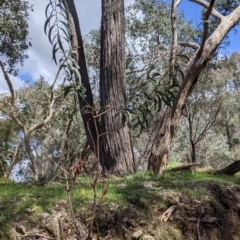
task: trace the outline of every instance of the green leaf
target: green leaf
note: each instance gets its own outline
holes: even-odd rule
[[[61,27],[60,28],[63,32],[66,37],[65,39],[68,43],[70,40],[70,36],[67,32],[66,30]]]
[[[48,17],[48,9],[51,5],[53,9],[53,4],[50,0],[50,2],[47,6],[45,10],[45,15],[47,19]]]
[[[152,76],[152,78],[157,77],[155,76],[160,76],[160,74],[158,73],[154,73]]]
[[[54,29],[55,25],[54,23],[50,28],[48,34],[48,38],[50,43],[53,44],[51,37],[52,31]]]
[[[44,24],[44,31],[47,36],[47,27],[49,23],[50,25],[50,21],[52,18],[53,17],[56,15],[52,13],[51,14],[46,20]]]
[[[71,65],[71,69],[74,71],[77,82],[81,82],[81,78],[80,73],[78,69],[72,66]]]
[[[70,86],[65,86],[63,90],[64,99],[65,99],[69,92],[72,91],[73,87],[72,85],[68,85]]]
[[[56,54],[59,49],[60,48],[56,46],[58,46],[58,43],[55,43],[53,47],[52,54],[53,59],[56,65],[57,65]]]
[[[146,92],[142,92],[142,94],[146,97],[144,98],[150,101],[152,101],[152,99]]]
[[[59,34],[59,32],[57,36],[57,41],[61,50],[64,52],[64,49],[62,44],[61,37]]]
[[[162,100],[159,95],[157,96],[158,100],[158,111],[159,113],[162,107]]]

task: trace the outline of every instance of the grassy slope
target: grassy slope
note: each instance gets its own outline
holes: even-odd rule
[[[149,173],[138,173],[134,175],[130,175],[123,178],[114,178],[97,184],[98,198],[99,200],[105,185],[108,184],[108,192],[103,202],[108,206],[116,204],[121,208],[131,205],[137,207],[140,212],[144,211],[144,216],[151,219],[154,211],[152,206],[157,204],[158,209],[166,210],[166,206],[170,205],[176,200],[176,195],[180,194],[185,195],[192,199],[204,200],[209,194],[210,186],[216,185],[217,186],[240,185],[240,176],[238,175],[232,177],[220,175],[215,176],[204,173],[194,173],[190,172],[178,173],[169,173],[165,172],[163,176],[158,178]],[[39,213],[40,212],[50,212],[59,200],[66,200],[67,197],[64,183],[52,183],[47,186],[34,186],[27,184],[20,184],[8,182],[0,179],[0,239],[7,239],[7,233],[12,227],[16,219],[27,219],[29,212]],[[87,217],[91,217],[91,212],[89,209],[89,204],[93,199],[93,190],[87,177],[80,177],[76,184],[72,185],[71,193],[74,209],[76,210],[80,208],[86,212]]]

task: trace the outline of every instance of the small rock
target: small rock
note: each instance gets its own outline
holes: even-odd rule
[[[143,240],[155,240],[154,237],[151,236],[146,234],[146,235],[143,236]]]
[[[26,228],[22,225],[18,223],[15,223],[15,230],[19,233],[23,235],[26,233]]]
[[[10,230],[9,235],[11,240],[18,240],[18,238],[19,240],[18,235],[15,229],[14,228]]]
[[[140,226],[146,226],[148,224],[143,220],[142,219],[139,223]]]
[[[40,213],[39,216],[42,227],[49,231],[49,232],[55,236],[56,240],[60,240],[61,236],[60,231],[59,221],[57,216],[51,215],[47,213]]]
[[[136,231],[135,231],[132,236],[132,239],[139,239],[143,234],[143,230],[141,229]]]
[[[95,236],[92,236],[92,240],[97,240],[97,236],[93,235]]]
[[[131,226],[135,227],[136,225],[136,221],[133,219],[129,219],[128,222]]]
[[[144,187],[147,188],[152,188],[153,184],[153,182],[151,181],[144,181],[143,184]]]

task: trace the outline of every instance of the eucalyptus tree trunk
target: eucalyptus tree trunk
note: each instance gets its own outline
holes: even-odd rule
[[[129,172],[133,172],[135,168],[134,156],[133,155],[129,130],[127,125],[123,121],[123,109],[125,108],[127,99],[126,98],[125,51],[125,41],[124,18],[124,0],[102,0],[101,41],[100,66],[100,94],[102,111],[101,112],[101,122],[102,130],[100,140],[100,156],[101,164],[104,168],[104,171],[106,171],[119,175],[125,174]]]
[[[34,156],[34,155],[31,148],[30,141],[30,137],[28,132],[23,134],[26,136],[24,136],[24,140],[26,151],[29,157],[31,163],[31,167],[33,175],[33,177],[35,181],[38,181],[40,177],[39,167],[37,161],[36,156]]]
[[[175,100],[171,109],[167,109],[159,126],[157,130],[155,138],[148,161],[148,170],[154,171],[153,172],[158,175],[161,175],[162,171],[167,164],[167,161],[170,149],[170,145],[176,131],[177,127],[188,97],[190,93],[198,79],[199,75],[204,68],[207,62],[216,49],[220,44],[228,32],[237,24],[240,19],[240,6],[227,16],[224,16],[218,12],[213,7],[214,0],[209,3],[204,1],[195,0],[193,1],[207,8],[207,11],[204,20],[204,28],[203,33],[202,42],[199,46],[195,43],[182,43],[182,46],[187,46],[196,49],[196,45],[197,49],[196,51],[189,61],[184,71],[184,78],[179,90],[179,92]],[[208,21],[210,13],[216,18],[220,20],[220,23],[213,33],[208,37]]]
[[[99,128],[97,121],[94,120],[95,113],[95,109],[93,101],[93,97],[90,84],[87,68],[82,37],[81,32],[78,16],[75,5],[74,0],[66,0],[69,12],[70,31],[72,36],[71,41],[72,48],[78,53],[74,56],[80,68],[79,71],[80,71],[81,79],[76,76],[76,80],[79,85],[81,80],[81,84],[85,87],[85,99],[81,96],[80,92],[77,93],[80,110],[84,125],[85,131],[87,136],[88,142],[93,152],[96,153],[97,137],[97,128]]]
[[[126,105],[126,93],[125,60],[124,17],[124,0],[102,0],[101,52],[100,83],[101,113],[97,116],[94,108],[93,99],[86,64],[82,39],[78,17],[75,6],[74,0],[66,0],[68,7],[69,13],[70,30],[72,35],[71,46],[78,51],[75,57],[78,62],[80,67],[81,81],[86,90],[86,98],[83,98],[78,94],[80,109],[82,116],[88,141],[93,151],[101,163],[103,170],[116,174],[125,174],[129,172],[133,172],[135,167],[129,131],[128,127],[122,123],[122,114],[121,109],[124,109]],[[86,109],[92,109],[86,112]]]

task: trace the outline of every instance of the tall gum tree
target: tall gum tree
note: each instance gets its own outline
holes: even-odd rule
[[[183,72],[184,73],[184,77],[177,95],[172,107],[167,109],[162,119],[156,132],[154,143],[153,143],[148,161],[148,170],[153,171],[156,175],[161,175],[162,171],[167,164],[171,141],[176,131],[177,127],[188,97],[190,95],[191,91],[198,79],[199,74],[200,74],[216,49],[221,43],[226,35],[233,27],[237,25],[240,19],[240,6],[237,6],[231,13],[226,16],[223,15],[214,8],[214,0],[208,2],[201,0],[190,0],[204,7],[206,10],[203,21],[203,33],[201,42],[199,45],[192,42],[188,42],[180,43],[181,45],[195,49],[195,52],[188,62]],[[214,31],[209,36],[209,20],[210,14],[220,22]],[[173,7],[172,11],[176,11],[176,7],[181,2],[173,0]],[[172,51],[176,51],[175,44],[177,44],[177,39],[173,37]],[[172,15],[172,26],[177,19]],[[172,35],[176,36],[174,31]],[[173,52],[172,56],[174,56]]]
[[[101,49],[100,54],[101,58],[100,71],[100,102],[101,110],[99,116],[96,113],[93,102],[93,97],[87,70],[79,21],[74,2],[73,0],[66,0],[69,12],[69,19],[71,35],[72,35],[71,42],[73,49],[78,49],[76,56],[80,69],[81,81],[86,90],[86,98],[82,98],[79,92],[78,96],[80,108],[89,144],[96,156],[100,157],[100,162],[103,169],[111,173],[121,175],[134,171],[135,166],[128,126],[122,120],[122,111],[126,105],[126,88],[125,65],[124,6],[124,0],[102,0],[101,42]]]
[[[126,93],[126,83],[125,50],[124,10],[124,0],[103,0],[102,3],[101,39],[100,64],[100,89],[101,105],[103,114],[101,116],[102,136],[100,139],[100,153],[102,166],[109,170],[115,174],[123,174],[134,171],[134,159],[132,150],[129,130],[127,124],[123,123],[123,113],[121,112],[125,107],[127,102]]]

